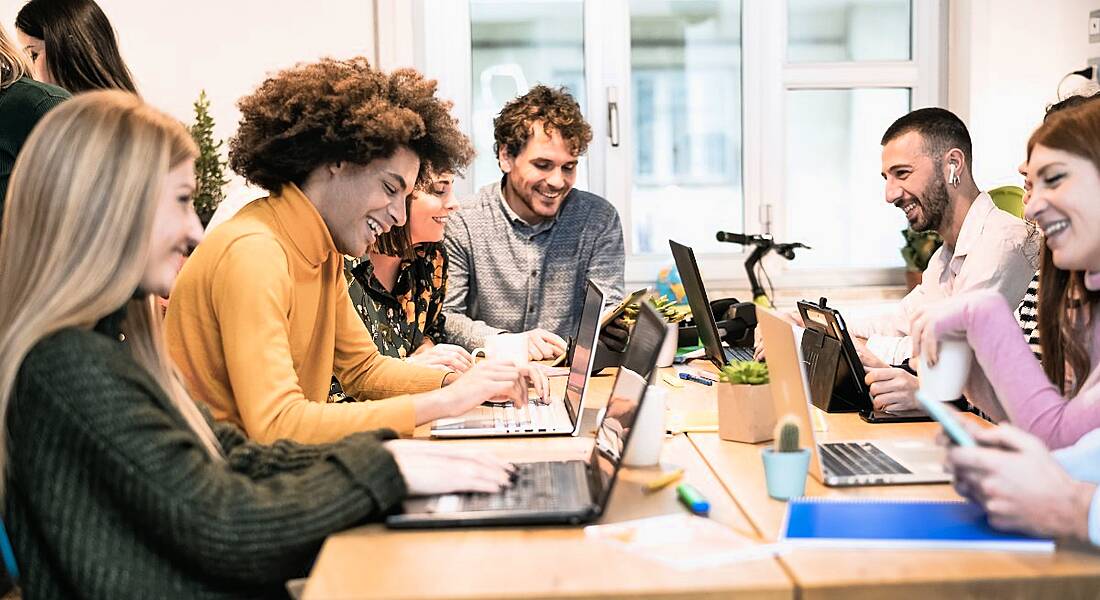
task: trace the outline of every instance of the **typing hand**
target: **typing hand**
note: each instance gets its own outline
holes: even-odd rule
[[[544,329],[539,328],[523,333],[528,337],[529,356],[530,360],[546,360],[555,358],[566,352],[568,343],[559,336]]]
[[[432,345],[424,344],[415,353],[406,358],[406,362],[446,370],[450,370],[460,373],[468,371],[473,365],[473,359],[469,352],[459,346],[451,344],[440,344]]]
[[[550,386],[549,379],[546,373],[549,368],[537,363],[529,363],[520,369],[542,404],[548,404],[550,401]],[[517,402],[516,407],[521,408],[523,404]],[[523,402],[526,403],[526,398]]]
[[[624,315],[620,315],[601,329],[599,340],[610,350],[614,352],[623,352],[626,346],[630,330]]]
[[[861,362],[865,367],[872,368],[884,368],[890,366],[876,355],[870,351],[867,345],[867,338],[853,336],[851,339]]]
[[[509,485],[514,469],[512,465],[487,452],[434,442],[414,440],[391,440],[384,443],[385,448],[392,454],[404,479],[410,496],[429,495],[462,492],[496,492]]]
[[[526,367],[518,367],[509,362],[496,359],[481,360],[470,369],[440,391],[446,394],[444,413],[448,416],[458,416],[485,402],[513,401],[518,407],[527,404]]]

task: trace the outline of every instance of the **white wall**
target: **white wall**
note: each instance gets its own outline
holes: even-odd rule
[[[339,59],[362,54],[375,61],[374,0],[326,0],[306,4],[300,0],[96,0],[115,28],[123,57],[134,74],[139,91],[147,101],[189,124],[193,121],[193,104],[201,89],[207,90],[218,138],[227,138],[235,131],[239,117],[235,102],[255,88],[270,73],[303,61],[311,61],[328,55]],[[9,36],[14,34],[14,19],[24,0],[0,0],[0,19]],[[230,195],[254,193],[241,190],[241,183],[236,180],[229,190]]]
[[[967,122],[974,142],[974,170],[978,186],[985,189],[1007,184],[1022,185],[1015,169],[1025,157],[1027,139],[1041,121],[1046,106],[1057,100],[1056,87],[1066,73],[1085,67],[1090,56],[1100,56],[1100,44],[1088,44],[1087,23],[1089,10],[1100,9],[1100,0],[1060,0],[1045,2],[1030,0],[951,0],[950,11],[948,107]]]

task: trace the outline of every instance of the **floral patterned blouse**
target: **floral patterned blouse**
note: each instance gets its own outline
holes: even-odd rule
[[[443,337],[444,316],[442,310],[446,289],[448,260],[442,243],[418,244],[414,257],[402,260],[392,292],[387,290],[375,276],[373,266],[369,258],[345,259],[345,274],[348,278],[349,292],[356,310],[370,332],[377,347],[383,355],[400,358],[410,355],[427,339],[438,343]],[[333,376],[328,402],[355,401],[343,394],[339,382]]]
[[[386,290],[374,275],[373,266],[369,259],[346,260],[346,274],[350,274],[349,291],[356,310],[372,334],[379,351],[386,356],[402,358],[412,354],[425,340],[440,341],[443,336],[444,316],[442,311],[447,281],[447,258],[442,243],[417,245],[414,257],[402,260],[392,292]]]

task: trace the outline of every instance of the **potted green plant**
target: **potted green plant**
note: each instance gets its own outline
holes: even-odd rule
[[[224,172],[228,162],[221,156],[222,140],[216,140],[214,136],[214,121],[210,114],[210,104],[204,89],[194,104],[195,122],[189,130],[199,150],[199,155],[195,160],[196,188],[193,198],[194,207],[204,228],[208,225],[216,209],[225,196],[224,187],[228,182]]]
[[[775,499],[784,500],[803,495],[811,454],[809,449],[800,447],[800,422],[792,415],[786,415],[776,426],[774,446],[765,448],[762,453],[767,489],[770,496]]]
[[[776,420],[771,392],[767,364],[753,361],[733,361],[721,368],[717,389],[719,436],[725,440],[749,443],[758,443],[772,439]]]
[[[906,265],[906,281],[907,287],[910,291],[921,282],[922,273],[926,268],[931,257],[934,253],[943,243],[942,239],[936,232],[931,230],[920,232],[908,228],[901,231],[906,244],[901,248],[901,253]]]

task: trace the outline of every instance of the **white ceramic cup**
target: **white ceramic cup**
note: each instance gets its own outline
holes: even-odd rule
[[[529,353],[527,336],[523,334],[503,333],[486,337],[484,347],[475,348],[471,354],[476,358],[479,354],[490,359],[507,361],[519,367],[528,364]]]
[[[965,340],[948,340],[939,342],[938,359],[935,365],[931,366],[926,365],[923,356],[918,358],[917,367],[920,388],[918,393],[928,400],[935,401],[951,401],[961,397],[968,377],[973,355],[971,348]]]
[[[666,431],[666,390],[662,387],[651,385],[647,389],[642,405],[635,419],[628,447],[623,459],[624,466],[643,467],[657,465],[660,459]]]

